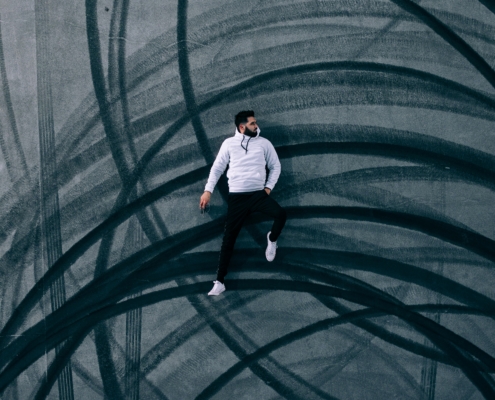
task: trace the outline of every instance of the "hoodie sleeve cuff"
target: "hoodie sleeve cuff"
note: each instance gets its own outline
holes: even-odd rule
[[[207,191],[211,193],[212,194],[213,194],[214,188],[207,185],[207,187],[206,185],[204,191]]]

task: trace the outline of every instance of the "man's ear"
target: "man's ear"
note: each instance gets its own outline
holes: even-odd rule
[[[245,127],[245,125],[244,124],[240,124],[239,127],[239,131],[240,133],[244,133]]]

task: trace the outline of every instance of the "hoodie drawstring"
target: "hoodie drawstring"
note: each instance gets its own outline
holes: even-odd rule
[[[242,146],[243,150],[244,148],[247,155],[249,141],[250,141],[252,137],[249,137],[248,141],[247,142],[246,147],[243,146],[243,142],[245,138],[245,135],[243,135],[243,138],[241,142],[241,148]]]

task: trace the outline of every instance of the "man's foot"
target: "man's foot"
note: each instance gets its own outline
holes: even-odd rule
[[[268,232],[267,236],[267,240],[268,244],[265,253],[267,260],[270,261],[270,262],[274,260],[276,253],[277,246],[276,242],[271,242],[269,238],[271,232]]]
[[[207,295],[216,296],[220,294],[226,290],[226,288],[224,284],[216,280],[212,282],[214,282],[214,286],[210,292]]]

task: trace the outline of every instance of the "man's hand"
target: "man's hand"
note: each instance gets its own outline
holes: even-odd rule
[[[201,209],[204,209],[210,201],[211,197],[211,193],[209,191],[205,191],[202,196],[201,196],[199,205]]]
[[[269,196],[271,192],[271,189],[268,188],[264,188],[265,191]]]

